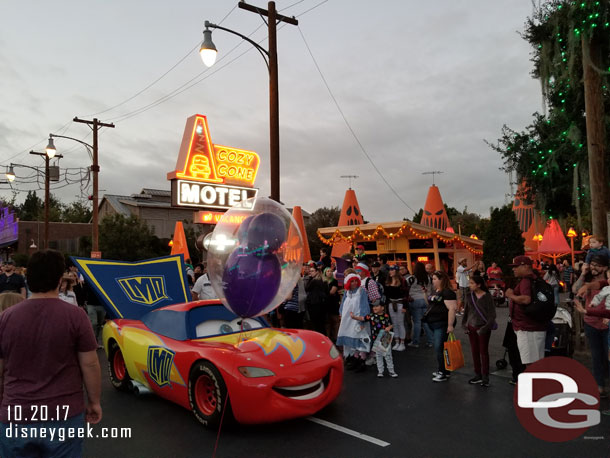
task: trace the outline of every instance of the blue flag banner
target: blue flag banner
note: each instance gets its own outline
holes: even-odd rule
[[[137,319],[152,310],[165,306],[178,303],[187,302],[192,300],[185,267],[183,254],[164,257],[135,262],[128,262],[75,257],[71,258],[90,286],[94,289],[107,311],[109,318],[124,318]]]

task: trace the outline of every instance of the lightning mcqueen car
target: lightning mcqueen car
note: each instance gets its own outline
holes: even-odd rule
[[[108,321],[103,330],[103,340],[108,359],[111,383],[119,390],[130,390],[137,386],[143,385],[160,396],[191,410],[199,421],[207,426],[218,426],[225,410],[225,416],[232,415],[239,423],[262,423],[279,421],[313,414],[332,402],[341,390],[343,375],[342,358],[330,339],[314,331],[270,328],[262,318],[242,319],[235,316],[218,301],[214,300],[182,303],[163,307],[146,313],[139,320],[127,319],[116,319]]]

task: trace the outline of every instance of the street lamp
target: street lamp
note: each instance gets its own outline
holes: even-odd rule
[[[574,255],[574,239],[577,235],[576,231],[571,227],[570,227],[567,233],[567,235],[570,239],[571,253],[571,265],[574,266],[574,260],[575,262]]]
[[[201,58],[206,66],[212,66],[216,60],[217,50],[212,40],[210,28],[222,30],[238,36],[253,45],[259,52],[265,61],[269,72],[269,95],[270,133],[270,159],[271,199],[280,202],[279,130],[279,99],[276,26],[279,21],[298,26],[298,20],[293,17],[289,17],[278,14],[273,1],[268,2],[268,11],[248,4],[243,1],[238,2],[238,7],[268,17],[268,50],[266,50],[257,43],[245,36],[230,29],[205,21],[204,39],[200,49]]]
[[[50,191],[50,161],[52,157],[59,159],[63,157],[62,155],[57,155],[54,150],[52,154],[45,152],[45,153],[30,151],[30,154],[41,156],[45,159],[45,190],[44,213],[44,248],[47,249],[49,248],[49,223]]]
[[[81,140],[71,137],[50,133],[48,144],[45,149],[49,157],[53,157],[56,153],[56,149],[52,138],[62,138],[75,141],[85,146],[93,162],[91,169],[93,173],[93,188],[92,223],[92,252],[98,252],[98,239],[99,235],[98,228],[98,174],[99,170],[97,148]]]
[[[10,182],[14,181],[16,176],[15,175],[13,166],[12,163],[9,167],[9,169],[6,173],[5,175],[8,181]]]
[[[540,254],[539,249],[540,243],[543,239],[543,235],[539,233],[537,233],[533,236],[532,240],[536,242],[537,244],[537,260],[540,261]]]

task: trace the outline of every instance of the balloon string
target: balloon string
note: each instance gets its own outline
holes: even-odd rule
[[[227,390],[227,400],[224,405],[222,411],[216,439],[214,448],[212,458],[215,458],[223,424],[224,417],[225,411],[229,402],[230,397],[229,396],[228,387]],[[240,324],[240,332],[238,338],[238,346],[241,341],[243,332],[244,332],[243,317]],[[232,374],[235,370],[237,356],[237,352],[234,352],[233,365]]]

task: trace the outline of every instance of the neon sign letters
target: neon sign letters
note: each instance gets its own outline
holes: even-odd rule
[[[251,197],[256,197],[257,191],[253,186],[257,173],[260,161],[259,157],[255,152],[213,144],[210,135],[206,117],[202,115],[195,115],[188,118],[175,170],[167,174],[167,179],[172,181],[172,205],[176,206],[218,209],[227,209]]]

